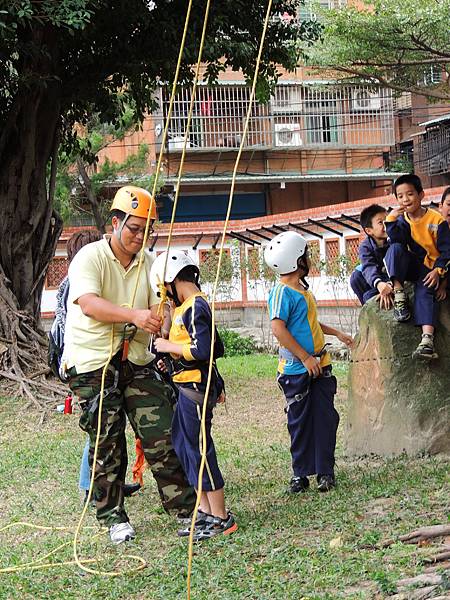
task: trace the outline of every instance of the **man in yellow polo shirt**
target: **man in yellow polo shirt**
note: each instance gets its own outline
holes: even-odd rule
[[[136,435],[141,441],[145,457],[153,472],[164,509],[186,517],[192,510],[195,502],[195,493],[188,483],[171,443],[171,391],[153,368],[154,355],[149,351],[150,335],[160,331],[161,322],[156,313],[158,300],[152,291],[148,279],[152,258],[146,251],[134,302],[130,307],[137,280],[139,259],[148,213],[153,222],[156,218],[155,201],[146,190],[132,186],[125,186],[118,191],[111,206],[113,234],[82,248],[72,261],[69,270],[70,287],[65,338],[65,357],[70,388],[79,397],[82,410],[79,426],[90,435],[90,463],[92,463],[97,430],[98,410],[102,372],[113,345],[112,359],[107,369],[101,419],[101,430],[95,468],[94,491],[98,520],[109,527],[111,539],[115,544],[135,538],[135,534],[124,508],[123,486],[127,467],[125,429],[127,416]]]

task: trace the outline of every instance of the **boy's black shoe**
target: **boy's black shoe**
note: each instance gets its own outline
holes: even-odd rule
[[[336,487],[336,483],[335,478],[333,475],[318,475],[317,478],[318,486],[318,490],[321,492],[327,492],[331,490],[332,488]]]
[[[123,484],[123,491],[124,497],[130,497],[139,491],[141,487],[140,483],[136,482],[138,483]]]
[[[394,319],[399,322],[404,322],[408,321],[411,317],[410,308],[409,310],[408,301],[405,291],[402,289],[398,289],[394,291]]]
[[[291,479],[290,484],[288,489],[288,493],[300,493],[304,492],[308,489],[310,484],[308,477],[294,476]]]
[[[416,349],[413,353],[412,358],[422,358],[427,360],[436,359],[438,358],[438,354],[435,352],[434,345],[434,336],[431,334],[423,334],[421,341]]]

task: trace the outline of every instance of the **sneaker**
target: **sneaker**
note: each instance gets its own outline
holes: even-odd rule
[[[438,355],[434,349],[434,336],[430,334],[423,334],[421,341],[416,349],[413,353],[412,357],[415,358],[433,359],[437,359]]]
[[[317,478],[318,486],[318,490],[321,492],[327,492],[331,490],[332,488],[336,487],[336,483],[335,478],[333,475],[318,475]]]
[[[298,476],[292,476],[289,487],[287,492],[292,494],[304,492],[309,488],[310,483],[308,477]]]
[[[139,491],[141,487],[140,483],[136,482],[138,483],[123,484],[123,491],[124,497],[130,497]]]
[[[197,512],[197,516],[194,527],[194,536],[196,531],[200,529],[211,522],[214,517],[204,512],[199,509]],[[192,515],[191,517],[187,517],[179,518],[180,523],[184,525],[183,529],[178,530],[177,535],[180,537],[186,537],[190,535],[190,531],[192,519]]]
[[[408,300],[405,292],[402,288],[394,291],[394,319],[398,322],[406,322],[411,318],[411,314],[409,309]]]
[[[223,519],[219,517],[210,517],[209,521],[199,528],[194,533],[194,541],[201,541],[219,535],[219,534],[228,535],[236,531],[238,527],[233,514],[228,510],[227,517]]]
[[[133,528],[129,522],[123,522],[112,525],[109,529],[111,542],[117,545],[124,542],[129,541],[134,539],[136,534]]]

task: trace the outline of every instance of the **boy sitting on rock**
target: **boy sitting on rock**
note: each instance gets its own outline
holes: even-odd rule
[[[360,217],[360,223],[367,237],[360,245],[359,252],[360,264],[351,275],[350,286],[363,306],[373,296],[379,295],[380,308],[390,309],[393,305],[393,286],[388,277],[384,263],[384,259],[389,249],[386,230],[384,223],[387,212],[385,208],[377,204],[372,204],[362,211]]]
[[[406,294],[403,287],[405,281],[414,282],[415,293],[414,298],[414,308],[415,324],[422,327],[422,338],[412,357],[431,359],[439,358],[434,348],[434,335],[437,316],[437,291],[446,275],[450,264],[450,231],[448,223],[441,214],[429,208],[422,207],[421,203],[424,193],[420,178],[412,174],[400,176],[394,183],[394,193],[400,205],[387,216],[386,227],[391,244],[390,254],[385,259],[386,267],[394,288],[394,318],[400,322],[408,321],[411,315]]]

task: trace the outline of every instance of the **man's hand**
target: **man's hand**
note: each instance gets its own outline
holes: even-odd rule
[[[322,372],[322,368],[318,359],[310,355],[302,361],[303,364],[308,371],[309,375],[314,378],[320,376]]]
[[[133,309],[133,316],[132,321],[138,328],[143,330],[150,334],[154,334],[159,333],[161,326],[161,318],[155,315],[153,315],[151,311],[146,309]]]
[[[440,282],[440,278],[439,273],[437,268],[436,268],[434,269],[433,269],[427,274],[423,280],[424,284],[428,287],[432,287],[436,289],[439,287]]]
[[[352,348],[354,343],[354,339],[349,335],[343,332],[339,332],[336,336],[342,343],[344,343],[347,347]]]
[[[446,299],[447,295],[447,278],[441,280],[440,284],[436,293],[436,297],[438,301],[442,301]]]

